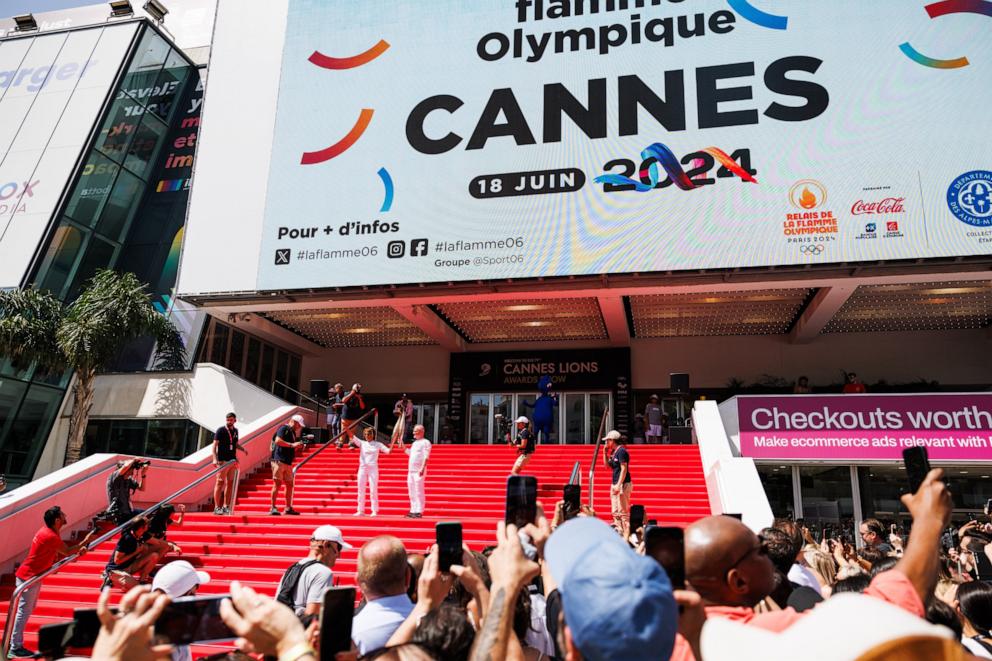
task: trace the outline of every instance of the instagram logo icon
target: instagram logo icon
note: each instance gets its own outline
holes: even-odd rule
[[[405,256],[406,248],[404,241],[390,241],[387,245],[387,256],[390,258],[401,258]]]

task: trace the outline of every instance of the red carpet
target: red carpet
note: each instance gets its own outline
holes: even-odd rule
[[[271,595],[286,567],[307,553],[307,539],[316,526],[329,523],[340,527],[347,541],[357,547],[374,535],[389,533],[400,537],[411,552],[421,552],[434,542],[434,524],[440,520],[462,520],[465,541],[475,550],[493,543],[495,524],[503,516],[505,481],[516,454],[504,446],[434,445],[428,468],[426,509],[423,520],[407,520],[406,456],[399,452],[380,458],[380,516],[355,518],[356,484],[357,451],[326,450],[298,473],[294,506],[303,516],[268,516],[271,481],[264,471],[242,482],[235,516],[215,516],[207,512],[187,513],[184,526],[170,528],[169,539],[182,546],[182,557],[211,573],[212,583],[202,588],[200,594],[224,593],[233,578]],[[695,446],[633,446],[629,446],[633,481],[632,503],[644,504],[648,518],[657,518],[660,525],[685,525],[710,513],[698,450]],[[70,618],[73,608],[93,608],[97,597],[100,573],[113,547],[110,542],[45,581],[38,604],[28,625],[27,644],[33,650],[38,626]],[[576,460],[582,463],[583,503],[587,497],[587,478],[592,446],[540,446],[524,473],[538,476],[539,497],[551,514]],[[596,470],[594,506],[598,516],[609,521],[610,473],[601,460]],[[336,582],[353,584],[357,550],[345,551],[334,569]],[[5,619],[14,579],[9,574],[0,581],[0,621]]]

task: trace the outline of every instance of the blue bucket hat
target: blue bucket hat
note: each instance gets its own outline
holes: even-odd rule
[[[545,557],[552,575],[558,584],[567,625],[577,646],[584,658],[590,661],[654,661],[670,658],[677,629],[677,609],[670,581],[662,567],[653,558],[637,555],[607,523],[591,517],[578,517],[558,527],[546,543]]]

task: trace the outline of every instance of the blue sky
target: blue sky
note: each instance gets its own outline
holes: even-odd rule
[[[0,5],[0,16],[9,17],[26,13],[39,13],[87,5],[100,4],[92,0],[4,0]]]

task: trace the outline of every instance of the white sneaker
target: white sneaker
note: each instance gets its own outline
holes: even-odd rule
[[[373,512],[369,515],[372,517],[376,517],[378,516],[378,512]]]
[[[361,516],[364,516],[364,512],[358,511],[357,511],[352,515],[357,517]]]

